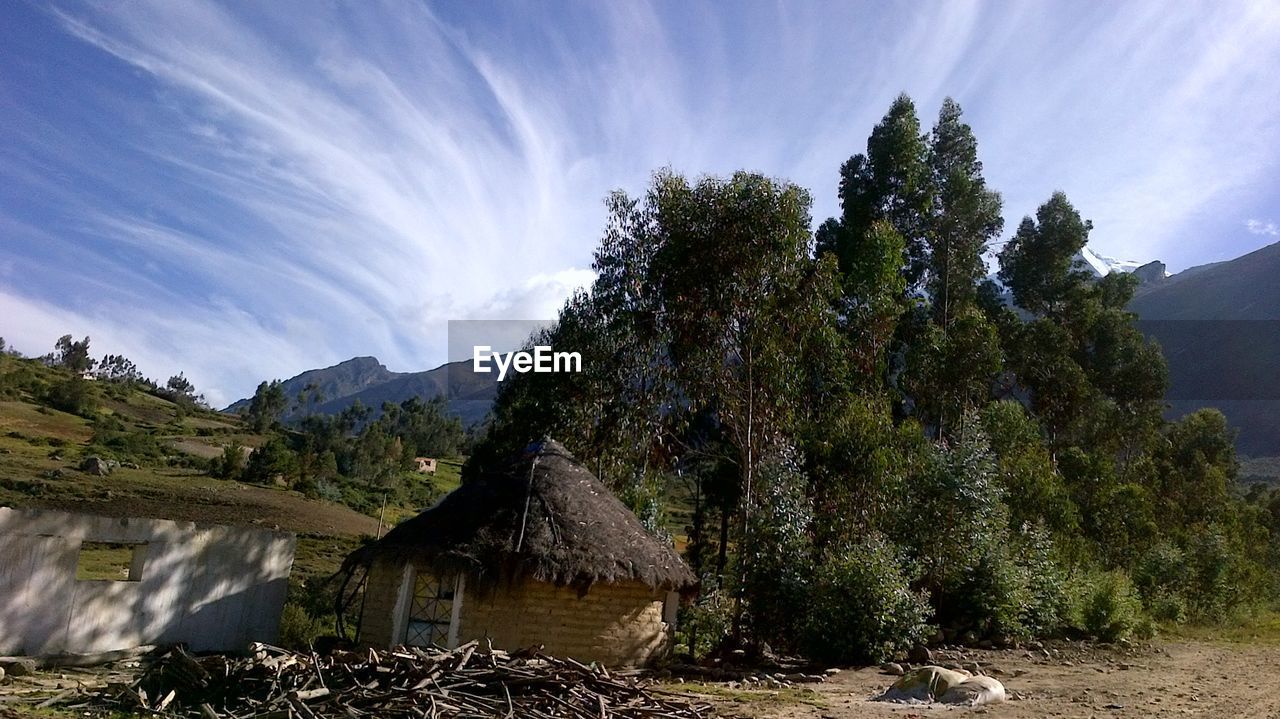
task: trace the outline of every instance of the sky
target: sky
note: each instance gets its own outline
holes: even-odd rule
[[[0,2],[0,337],[27,355],[44,354],[63,333],[92,337],[93,354],[123,353],[158,380],[182,370],[216,407],[251,393],[257,382],[372,354],[396,371],[424,370],[444,362],[448,320],[552,318],[571,289],[589,284],[591,259],[605,222],[604,198],[615,189],[641,195],[654,171],[666,167],[691,176],[749,170],[790,180],[813,192],[815,223],[838,212],[837,168],[865,146],[867,136],[898,93],[909,93],[929,127],[944,97],[956,98],[975,132],[988,183],[1003,194],[1007,233],[1059,188],[1095,226],[1089,246],[1104,256],[1166,262],[1171,270],[1235,257],[1280,239],[1280,4],[1272,2],[758,2],[330,2],[216,3],[168,0],[30,3]]]

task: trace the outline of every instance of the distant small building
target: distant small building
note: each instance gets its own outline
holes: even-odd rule
[[[510,651],[542,644],[548,653],[612,665],[643,665],[668,655],[674,642],[675,615],[681,596],[696,591],[696,579],[673,548],[655,539],[620,501],[560,444],[546,440],[535,444],[503,470],[468,481],[429,510],[397,526],[382,539],[351,554],[343,565],[348,577],[367,571],[359,619],[359,641],[375,645],[438,645],[451,648],[472,640]]]
[[[437,460],[433,458],[421,457],[415,457],[414,460],[416,465],[415,468],[416,472],[426,474],[435,474],[437,466]]]

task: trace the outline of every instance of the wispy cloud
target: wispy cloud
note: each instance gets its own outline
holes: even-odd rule
[[[578,6],[377,3],[228,5],[137,0],[126,4],[0,9],[0,81],[0,120],[9,135],[0,152],[0,225],[9,255],[0,266],[0,334],[31,352],[44,351],[63,331],[94,335],[95,346],[128,354],[157,374],[183,370],[220,402],[249,392],[257,380],[372,353],[400,371],[444,361],[446,319],[549,316],[573,288],[591,281],[590,258],[604,221],[603,196],[614,187],[641,192],[651,171],[665,165],[692,174],[748,168],[791,179],[814,190],[816,219],[836,213],[835,174],[900,90],[914,95],[928,125],[944,94],[957,96],[976,131],[989,181],[1004,193],[1009,226],[1061,187],[1097,225],[1094,242],[1104,254],[1192,265],[1205,217],[1279,213],[1257,188],[1275,186],[1280,124],[1280,12],[1270,3],[1171,6],[1155,2],[1106,6],[955,3],[880,8],[762,3],[719,7],[627,2]]]
[[[1247,219],[1244,224],[1248,232],[1253,235],[1276,236],[1280,235],[1280,229],[1275,222],[1258,220],[1259,219]]]

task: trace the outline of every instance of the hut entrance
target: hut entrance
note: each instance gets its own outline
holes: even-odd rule
[[[416,572],[413,582],[413,592],[406,621],[404,644],[416,646],[437,646],[451,648],[456,646],[459,609],[461,605],[461,579],[453,577],[442,579],[428,572]]]

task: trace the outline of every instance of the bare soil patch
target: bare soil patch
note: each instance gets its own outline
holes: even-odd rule
[[[1280,646],[1269,644],[1234,644],[1202,642],[1158,642],[1131,649],[1093,647],[1075,644],[1055,644],[1044,651],[1018,650],[945,652],[935,659],[942,664],[976,661],[983,670],[1003,682],[1012,699],[1002,704],[975,708],[889,704],[872,701],[897,679],[875,668],[847,669],[821,683],[777,692],[753,690],[727,693],[718,685],[706,691],[724,715],[765,719],[855,719],[881,717],[924,719],[960,712],[995,718],[1024,719],[1047,717],[1077,718],[1128,717],[1229,717],[1233,719],[1273,719],[1280,716],[1280,695],[1272,689],[1276,668],[1280,666]],[[697,692],[700,687],[686,684],[682,688]]]

